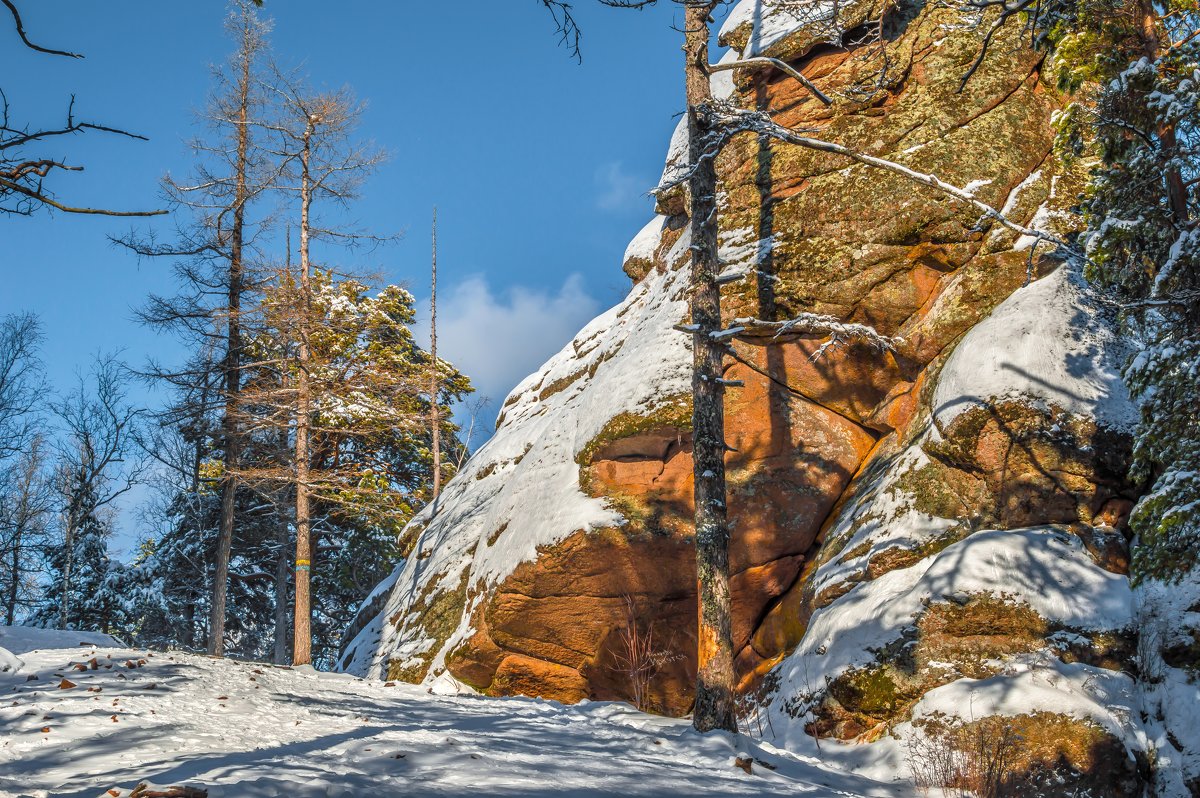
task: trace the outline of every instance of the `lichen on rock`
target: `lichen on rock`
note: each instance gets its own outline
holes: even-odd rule
[[[1064,773],[1048,756],[1100,773],[1094,751],[1144,756],[1132,710],[1133,614],[1125,520],[1138,488],[1126,479],[1133,410],[1116,368],[1123,351],[1106,310],[1086,292],[1075,265],[942,195],[839,157],[740,134],[717,157],[725,314],[776,320],[809,311],[874,326],[897,341],[887,354],[852,345],[823,351],[819,338],[739,340],[727,367],[726,425],[736,668],[746,725],[770,729],[776,743],[853,768],[866,760],[845,742],[873,746],[872,762],[903,773],[902,736],[927,714],[975,705],[980,718],[1003,715],[1046,743],[1020,761],[1038,789]],[[342,661],[350,671],[379,675],[393,661],[430,684],[448,677],[486,693],[639,701],[655,711],[684,715],[690,708],[696,637],[690,418],[690,337],[672,328],[686,320],[688,236],[682,190],[660,192],[659,213],[631,242],[622,265],[634,283],[626,300],[594,321],[506,400],[496,434],[409,528],[413,555],[397,568],[384,605],[375,597]],[[770,110],[777,121],[964,185],[1019,223],[1069,234],[1078,224],[1069,210],[1086,181],[1086,163],[1062,161],[1054,151],[1052,118],[1064,105],[1052,69],[1013,28],[1002,29],[970,83],[959,83],[980,50],[981,34],[944,3],[843,4],[836,19],[772,28],[770,0],[742,0],[721,37],[738,51],[723,60],[762,54],[787,60],[834,100],[829,107],[772,68],[723,72],[718,94],[744,108]],[[653,671],[644,689],[631,686],[622,640],[635,627],[655,640]],[[678,176],[687,129],[672,138],[666,174]],[[866,45],[842,33],[870,22],[884,37]],[[1089,742],[1087,752],[1050,745],[1067,733]],[[1170,653],[1181,660],[1195,654],[1186,640]]]

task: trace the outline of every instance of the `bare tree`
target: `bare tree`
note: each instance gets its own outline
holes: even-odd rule
[[[17,122],[12,118],[7,97],[0,88],[0,214],[29,215],[44,207],[75,214],[118,216],[151,216],[167,213],[163,210],[145,211],[120,211],[76,206],[60,202],[46,183],[51,176],[64,172],[82,172],[84,167],[29,149],[72,135],[90,132],[101,132],[142,140],[146,138],[114,127],[76,119],[74,114],[75,98],[70,98],[64,121],[59,125],[39,128]],[[75,59],[82,58],[81,54],[47,47],[35,43],[29,38],[15,0],[0,0],[4,7],[23,46],[37,53]]]
[[[160,245],[152,238],[127,237],[119,241],[141,256],[176,258],[176,272],[184,288],[176,297],[152,296],[140,316],[145,323],[174,331],[199,354],[183,370],[151,365],[148,374],[182,389],[193,399],[203,397],[207,405],[198,412],[220,412],[223,474],[219,528],[208,644],[209,653],[220,657],[224,652],[229,565],[235,519],[239,461],[244,444],[238,420],[243,362],[243,304],[260,282],[254,270],[256,226],[250,217],[251,206],[273,187],[276,174],[254,135],[264,108],[262,79],[268,54],[269,23],[259,18],[251,0],[235,0],[226,27],[237,48],[226,66],[214,73],[216,85],[203,119],[212,132],[211,140],[195,140],[191,146],[197,160],[195,179],[187,183],[166,177],[163,190],[173,206],[189,213],[172,244]],[[221,352],[216,358],[199,353]]]
[[[60,497],[64,540],[61,594],[59,601],[60,628],[67,628],[70,615],[70,598],[75,536],[85,519],[110,506],[139,483],[146,466],[136,443],[142,410],[131,405],[127,396],[127,373],[114,355],[98,356],[88,376],[79,375],[75,389],[52,408],[65,433],[59,441],[55,485]]]
[[[4,624],[15,625],[18,608],[33,606],[29,596],[36,582],[35,555],[45,545],[54,505],[54,495],[46,473],[46,441],[39,433],[27,441],[27,448],[13,468],[0,475],[0,554],[3,560],[0,583],[3,587]]]
[[[0,317],[0,560],[4,569],[0,582],[3,587],[5,622],[10,625],[14,622],[17,607],[25,591],[32,566],[30,555],[35,552],[45,529],[49,508],[44,469],[45,441],[38,429],[45,406],[46,388],[38,352],[41,339],[40,322],[34,314],[22,313]]]
[[[42,337],[40,321],[34,314],[21,313],[0,317],[0,470],[4,467],[5,461],[26,451],[35,434],[39,412],[44,402],[45,384],[38,352]]]

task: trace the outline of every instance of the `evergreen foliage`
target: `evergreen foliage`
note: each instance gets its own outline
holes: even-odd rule
[[[1130,520],[1140,544],[1134,549],[1134,578],[1179,578],[1200,562],[1200,380],[1200,234],[1195,223],[1199,209],[1195,188],[1200,170],[1200,11],[1191,0],[1124,2],[1117,0],[1061,0],[1031,22],[1053,51],[1063,86],[1081,95],[1061,121],[1061,142],[1068,151],[1083,155],[1087,140],[1094,140],[1100,158],[1082,208],[1088,225],[1085,237],[1089,278],[1115,296],[1122,308],[1123,321],[1137,349],[1124,374],[1132,392],[1141,403],[1142,418],[1135,443],[1133,473],[1148,489]]]
[[[62,475],[66,483],[60,488],[68,500],[64,513],[75,519],[72,540],[47,546],[45,557],[49,575],[44,602],[32,618],[33,624],[48,627],[59,627],[65,616],[65,628],[119,634],[126,626],[127,619],[121,595],[122,566],[110,559],[107,544],[111,531],[100,515],[96,491],[78,471]]]

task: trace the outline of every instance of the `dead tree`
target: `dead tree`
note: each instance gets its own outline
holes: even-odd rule
[[[28,216],[41,209],[47,208],[74,214],[116,216],[151,216],[163,214],[165,210],[141,211],[121,211],[72,205],[58,200],[46,181],[63,172],[82,172],[85,167],[32,150],[51,141],[77,134],[92,132],[108,133],[141,140],[146,138],[114,127],[76,119],[74,114],[75,98],[70,99],[64,120],[60,125],[40,128],[17,122],[12,118],[7,97],[0,88],[0,214]],[[11,19],[15,31],[23,46],[37,53],[75,59],[82,58],[81,54],[47,47],[35,43],[29,38],[15,0],[0,0]]]
[[[697,679],[692,723],[699,732],[720,729],[736,732],[732,630],[729,578],[729,549],[730,534],[726,500],[724,410],[724,352],[716,335],[722,328],[719,284],[717,181],[715,159],[702,157],[712,122],[707,110],[712,98],[708,67],[709,19],[718,2],[685,4],[684,70],[689,140],[688,210],[691,238],[690,309],[693,344],[693,450],[698,612]]]
[[[86,517],[111,505],[140,482],[146,467],[136,443],[143,411],[129,403],[127,392],[127,379],[123,368],[114,355],[98,356],[88,377],[80,375],[75,390],[52,408],[65,432],[58,446],[57,486],[62,502],[63,531],[65,556],[62,571],[62,594],[59,600],[59,628],[68,628],[74,537]]]
[[[198,161],[193,182],[164,179],[164,193],[174,207],[188,213],[173,242],[162,246],[153,238],[129,236],[118,241],[143,257],[172,257],[183,291],[174,297],[152,296],[140,315],[142,322],[174,332],[195,352],[221,352],[219,357],[192,358],[190,368],[170,369],[152,363],[147,374],[196,396],[204,395],[211,404],[199,411],[219,413],[223,472],[219,527],[207,652],[217,656],[223,655],[229,568],[239,483],[236,476],[244,443],[238,420],[243,364],[243,304],[257,288],[255,233],[259,227],[251,217],[252,208],[274,185],[275,175],[256,138],[264,106],[262,81],[268,54],[269,24],[260,19],[249,0],[238,0],[226,26],[237,47],[226,68],[215,72],[216,84],[204,120],[213,133],[209,140],[196,139],[190,146]],[[197,386],[215,382],[220,385],[216,391],[196,391]]]
[[[891,349],[892,341],[866,325],[847,324],[827,315],[803,314],[788,320],[742,318],[726,329],[721,318],[720,289],[723,280],[717,255],[718,213],[716,159],[727,142],[740,133],[753,133],[790,144],[836,154],[876,169],[894,172],[975,208],[987,219],[1061,248],[1067,244],[1053,235],[1017,224],[995,209],[975,199],[970,192],[903,165],[862,153],[846,146],[809,137],[776,124],[767,112],[745,110],[712,98],[710,74],[722,70],[776,68],[795,79],[826,106],[833,101],[795,69],[777,59],[757,57],[720,65],[709,64],[708,51],[712,15],[722,0],[677,0],[684,8],[684,73],[687,102],[688,156],[686,167],[670,182],[655,189],[659,192],[686,185],[691,242],[690,277],[690,323],[678,327],[693,338],[693,441],[698,612],[697,684],[692,724],[699,730],[736,730],[728,560],[730,534],[726,503],[724,418],[723,391],[734,384],[723,379],[724,357],[736,355],[727,342],[739,337],[826,337],[818,355],[849,340],[862,340],[880,349]],[[552,13],[563,41],[579,56],[580,31],[567,3],[541,0]],[[812,3],[781,0],[781,5],[810,22],[815,20]],[[654,0],[597,0],[608,6],[639,8],[654,4]],[[832,19],[824,20],[831,36],[839,30],[835,3]]]
[[[432,459],[432,500],[435,510],[441,486],[440,403],[440,372],[437,354],[437,211],[435,206],[433,211],[432,238],[431,295],[430,305],[431,311],[430,338],[431,343],[430,356],[430,415]]]

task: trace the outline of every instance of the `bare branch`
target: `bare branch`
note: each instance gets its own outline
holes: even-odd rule
[[[753,338],[757,334],[769,333],[773,339],[791,336],[820,336],[829,338],[811,356],[815,361],[830,348],[839,348],[850,342],[865,343],[880,351],[893,351],[899,341],[881,334],[870,325],[843,322],[832,316],[822,314],[802,313],[793,318],[783,321],[766,321],[754,318],[741,318],[735,319],[738,338]]]
[[[55,55],[73,58],[84,58],[81,54],[72,52],[52,49],[43,47],[35,44],[28,38],[24,28],[23,22],[16,6],[11,0],[0,0],[9,11],[11,15],[18,35],[22,41],[29,49],[46,54]]]
[[[751,68],[761,66],[772,66],[796,79],[820,101],[827,106],[832,105],[832,100],[815,86],[808,78],[788,64],[778,59],[767,57],[753,57],[727,63],[710,64],[708,68],[710,72],[723,71],[730,71],[743,68]]]

